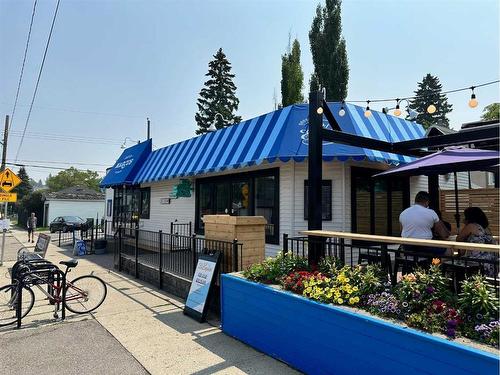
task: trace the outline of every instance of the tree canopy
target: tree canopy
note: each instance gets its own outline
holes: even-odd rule
[[[22,181],[14,190],[13,188],[13,192],[17,193],[17,199],[20,200],[25,196],[31,194],[33,191],[33,187],[31,183],[30,179],[24,167],[20,167],[19,171],[18,171],[17,175],[21,180]]]
[[[89,170],[83,171],[84,170],[79,170],[71,166],[69,169],[61,171],[57,175],[53,176],[49,175],[46,181],[47,187],[52,191],[58,191],[69,187],[76,186],[84,186],[97,191],[99,190],[99,184],[101,180],[97,172]]]
[[[417,83],[418,88],[414,93],[416,97],[412,100],[410,100],[410,108],[418,113],[418,114],[415,120],[427,129],[429,127],[433,125],[439,125],[449,127],[449,120],[446,115],[452,111],[452,105],[448,103],[446,95],[442,93],[442,86],[439,81],[439,78],[428,73],[426,76],[424,76],[421,82]],[[435,106],[436,109],[434,113],[429,113],[428,108],[431,104]]]
[[[341,0],[326,0],[325,6],[318,5],[316,11],[309,33],[310,47],[312,55],[314,67],[314,71],[311,77],[310,82],[311,91],[317,90],[319,86],[326,88],[326,99],[336,101],[344,100],[347,96],[347,87],[349,76],[349,71],[346,44],[345,40],[342,35],[341,14]]]
[[[287,51],[282,57],[282,76],[281,83],[282,105],[284,107],[289,105],[303,102],[304,98],[302,94],[303,82],[303,77],[304,79],[302,68],[300,62],[300,44],[297,39],[295,39],[290,50],[290,44]]]
[[[484,108],[483,111],[483,115],[482,113],[481,119],[486,121],[491,120],[499,120],[500,118],[500,103],[492,103]]]
[[[239,105],[239,100],[236,96],[236,86],[233,81],[235,75],[231,73],[231,65],[221,47],[209,63],[209,68],[208,72],[205,76],[209,77],[200,92],[197,102],[198,111],[195,115],[195,120],[198,126],[195,134],[202,134],[207,132],[210,125],[214,124],[218,130],[230,124],[241,122],[241,117],[235,115]]]

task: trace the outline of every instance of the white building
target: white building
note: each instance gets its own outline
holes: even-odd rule
[[[45,199],[44,203],[43,226],[48,226],[56,217],[65,216],[78,216],[85,220],[86,218],[101,219],[104,215],[104,194],[84,187],[76,186],[61,190],[57,192],[49,192],[43,195]]]
[[[223,129],[152,151],[150,140],[125,150],[103,181],[102,186],[106,186],[107,218],[115,223],[138,223],[141,229],[169,231],[171,222],[192,223],[196,234],[203,235],[203,214],[263,215],[268,222],[266,229],[266,254],[271,255],[280,250],[283,232],[293,236],[307,228],[307,206],[308,104],[286,107]],[[323,229],[399,236],[399,213],[412,202],[418,190],[427,190],[427,178],[406,178],[376,179],[372,177],[378,171],[413,160],[406,156],[331,143],[323,143]],[[424,129],[416,123],[374,111],[370,117],[363,116],[364,108],[349,104],[345,104],[345,115],[339,115],[340,104],[331,103],[330,109],[344,132],[387,141],[401,141],[425,137]]]

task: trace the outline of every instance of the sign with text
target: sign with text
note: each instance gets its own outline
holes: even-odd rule
[[[8,168],[7,168],[2,172],[0,174],[0,185],[1,189],[8,193],[21,183],[22,181],[13,171]],[[10,201],[2,200],[4,201],[2,202],[12,202]],[[17,200],[17,195],[16,198]]]
[[[17,193],[6,193],[0,192],[0,202],[17,202]]]
[[[185,305],[184,314],[188,315],[201,322],[205,320],[209,305],[208,300],[209,302],[210,293],[213,287],[218,270],[220,256],[220,252],[216,252],[212,255],[200,255],[198,261],[191,285]]]

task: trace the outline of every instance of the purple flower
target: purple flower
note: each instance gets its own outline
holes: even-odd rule
[[[449,329],[453,329],[456,328],[457,324],[458,324],[457,320],[453,319],[447,322],[447,326]]]
[[[426,288],[426,292],[429,294],[433,294],[435,290],[435,288],[431,286],[429,286]]]
[[[448,328],[446,332],[446,335],[451,338],[455,338],[456,333],[455,329],[451,328]]]

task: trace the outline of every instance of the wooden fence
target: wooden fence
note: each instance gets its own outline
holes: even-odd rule
[[[482,189],[460,189],[458,193],[458,197],[460,218],[463,224],[463,211],[468,207],[478,207],[482,209],[488,218],[490,224],[489,228],[494,235],[498,236],[499,234],[500,197],[499,196],[500,192],[498,188],[486,188]],[[454,190],[441,190],[440,195],[440,208],[443,219],[449,222],[452,226],[452,233],[456,234],[457,232],[455,216],[456,209],[455,196]]]

